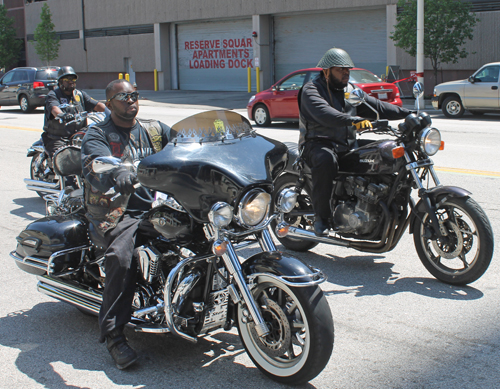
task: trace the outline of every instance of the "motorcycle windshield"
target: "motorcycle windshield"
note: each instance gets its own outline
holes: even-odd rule
[[[208,213],[215,202],[224,201],[234,206],[236,202],[249,186],[271,186],[274,178],[285,168],[287,160],[287,148],[281,142],[256,134],[246,118],[233,111],[217,110],[199,113],[183,120],[172,126],[170,141],[162,151],[143,159],[138,167],[138,178],[141,184],[149,188],[172,195],[194,218],[201,222],[208,222]]]

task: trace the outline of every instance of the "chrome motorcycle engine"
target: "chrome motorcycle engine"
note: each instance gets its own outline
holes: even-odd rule
[[[386,197],[389,191],[389,186],[385,184],[370,183],[366,178],[349,176],[344,183],[345,192],[353,199],[342,202],[336,206],[333,215],[334,224],[340,233],[362,235],[370,233],[379,223],[382,210],[377,202]]]

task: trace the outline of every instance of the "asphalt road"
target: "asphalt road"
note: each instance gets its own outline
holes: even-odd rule
[[[385,254],[368,254],[322,244],[307,253],[290,253],[323,270],[329,279],[321,286],[327,297],[335,323],[335,344],[333,354],[325,370],[304,388],[455,388],[498,388],[500,380],[500,314],[499,257],[497,253],[484,277],[467,287],[456,287],[437,282],[422,266],[414,249],[412,236],[406,233],[397,249]],[[40,109],[29,115],[22,115],[17,108],[1,107],[0,112],[0,157],[1,163],[0,248],[3,270],[0,274],[0,379],[1,388],[285,388],[263,377],[245,353],[236,333],[216,333],[193,344],[173,337],[127,332],[128,338],[141,357],[137,366],[127,371],[116,370],[104,346],[98,343],[98,327],[96,319],[82,314],[74,308],[36,292],[36,278],[18,269],[8,253],[15,248],[15,238],[26,225],[44,214],[44,203],[36,194],[25,189],[22,179],[28,176],[30,160],[26,157],[26,148],[40,136],[43,113]],[[441,130],[446,147],[434,157],[441,183],[469,189],[488,215],[498,243],[500,227],[499,191],[500,187],[500,160],[497,153],[500,140],[500,116],[488,115],[478,118],[468,115],[459,120],[447,120],[437,111],[431,111],[435,127]],[[244,114],[247,94],[198,96],[184,94],[180,104],[181,93],[172,93],[167,102],[153,95],[141,101],[141,117],[159,119],[170,125],[191,114],[216,107],[233,108]],[[277,123],[258,132],[281,140],[296,141],[298,137],[297,125]]]

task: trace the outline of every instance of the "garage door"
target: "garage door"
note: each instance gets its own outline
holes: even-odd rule
[[[179,88],[185,90],[245,91],[247,90],[247,67],[253,67],[252,30],[252,19],[220,22],[211,22],[191,24],[181,24],[177,26],[178,49]]]
[[[386,8],[378,10],[348,11],[331,13],[285,16],[274,16],[275,56],[275,79],[277,80],[289,73],[302,68],[315,67],[320,59],[327,50],[333,47],[338,47],[347,51],[354,62],[355,66],[367,69],[378,75],[385,74],[387,59]]]

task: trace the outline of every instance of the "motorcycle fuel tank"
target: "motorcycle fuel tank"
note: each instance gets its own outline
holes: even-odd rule
[[[392,154],[392,149],[398,146],[396,142],[391,140],[385,140],[381,141],[375,141],[351,151],[339,159],[339,172],[342,174],[391,174],[399,171],[405,162],[403,157],[395,159]]]
[[[170,143],[161,151],[142,160],[138,168],[138,178],[140,183],[149,188],[172,195],[195,219],[201,222],[208,222],[208,213],[215,202],[222,201],[232,204],[242,193],[243,189],[259,185],[272,185],[273,179],[284,169],[287,159],[287,150],[285,145],[280,142],[255,134],[247,119],[235,112],[229,111],[208,111],[187,118],[172,127]]]

